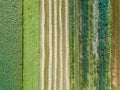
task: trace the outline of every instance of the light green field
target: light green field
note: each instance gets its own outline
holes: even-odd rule
[[[39,66],[40,58],[39,60],[40,54],[40,45],[39,47],[40,43],[40,15],[39,2],[41,1],[37,0],[24,0],[23,5],[24,6],[23,9],[24,10],[23,14],[24,18],[23,16],[23,21],[24,25],[23,23],[24,30],[23,34],[24,34],[23,38],[24,42],[23,51],[24,51],[23,56],[23,90],[38,90],[39,88]]]

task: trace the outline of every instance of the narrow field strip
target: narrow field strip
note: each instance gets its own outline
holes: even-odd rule
[[[75,76],[75,67],[74,54],[74,34],[75,30],[74,26],[75,28],[74,24],[75,24],[74,18],[75,20],[74,14],[75,16],[75,6],[74,8],[75,5],[75,1],[73,0],[71,0],[69,6],[69,10],[70,14],[69,12],[70,16],[69,22],[70,26],[70,89],[73,90],[74,90],[75,84],[75,78],[74,80]]]
[[[92,21],[93,25],[92,23],[93,27],[93,38],[92,43],[93,47],[92,45],[93,51],[94,59],[93,57],[94,63],[94,81],[97,81],[93,83],[94,85],[94,86],[93,90],[98,90],[99,85],[98,84],[98,77],[97,68],[97,64],[99,59],[98,54],[98,19],[99,15],[98,6],[98,0],[94,0],[93,5],[93,20]]]
[[[54,81],[53,79],[54,86],[53,90],[57,90],[57,85],[56,87],[57,83],[57,62],[58,64],[57,55],[58,50],[57,45],[58,45],[57,42],[57,31],[58,33],[57,28],[57,0],[54,0],[54,65],[53,63],[54,67],[54,71],[53,75]]]
[[[44,77],[45,78],[44,76],[45,72],[45,27],[44,29],[45,21],[45,9],[44,4],[45,4],[44,0],[41,0],[41,3],[40,12],[41,10],[40,15],[41,15],[40,22],[40,29],[41,33],[40,31],[41,37],[40,36],[41,46],[40,44],[41,48],[40,49],[42,52],[40,56],[41,57],[40,60],[40,72],[41,70],[40,75],[40,90],[44,90],[45,86],[44,88],[45,84],[44,86],[45,81]],[[41,81],[42,81],[42,82],[41,83]]]
[[[63,79],[63,66],[62,57],[63,59],[62,52],[63,48],[62,47],[62,37],[63,39],[62,32],[63,32],[62,25],[62,10],[61,12],[62,6],[62,0],[59,0],[59,22],[60,26],[59,24],[60,28],[60,82],[59,80],[60,84],[60,88],[59,86],[60,90],[63,90],[63,81],[62,83]]]
[[[89,72],[88,74],[89,68],[89,34],[88,21],[88,17],[89,19],[88,14],[88,7],[89,9],[88,4],[88,0],[86,1],[82,1],[80,2],[81,16],[81,24],[82,22],[81,31],[81,35],[80,39],[81,37],[81,42],[82,50],[80,51],[82,51],[81,66],[81,80],[82,86],[81,84],[81,89],[86,90],[88,89],[89,79],[88,81],[88,76]]]
[[[110,1],[108,0],[103,1],[99,0],[98,3],[99,15],[100,13],[99,17],[98,28],[98,51],[99,59],[98,66],[98,70],[99,86],[99,90],[110,90],[111,88],[111,70],[110,72],[111,68],[110,70],[111,66],[111,45],[110,40],[111,42],[110,38],[111,40],[110,36],[111,30],[110,24],[111,26],[111,21],[109,17],[110,17],[109,14],[110,14],[109,9],[110,11]]]
[[[120,11],[119,13],[120,9],[120,0],[115,0],[117,1],[113,0],[112,1],[111,3],[112,7],[112,26],[113,24],[112,31],[112,89],[115,90],[119,90],[120,88],[120,60],[119,62],[120,58],[120,47],[119,49],[120,41],[119,43],[120,39],[120,28],[119,30],[120,26],[119,23],[120,25]]]
[[[66,36],[65,35],[65,0],[62,0],[62,10],[61,8],[62,14],[62,28],[63,26],[62,31],[63,29],[62,34],[63,38],[62,39],[62,46],[63,50],[62,48],[62,53],[63,59],[62,57],[63,67],[63,74],[62,72],[63,76],[63,84],[62,82],[63,86],[63,90],[65,90],[66,84],[65,75],[66,77],[65,72],[66,74],[65,69],[66,65],[65,60],[66,55],[65,57],[66,54],[65,49],[66,51],[65,45],[66,41],[65,40]]]
[[[52,0],[49,0],[49,66],[48,70],[49,68],[48,73],[48,90],[52,90],[52,66],[53,66],[52,62],[53,58],[52,53],[53,53],[52,42],[52,31],[53,33],[52,26]]]
[[[38,90],[39,88],[39,74],[40,76],[39,69],[41,67],[39,67],[40,49],[40,17],[39,0],[24,0],[23,3],[23,21],[24,19],[23,28],[24,28],[23,33],[24,34],[23,39],[24,37],[23,42],[24,47],[23,50],[24,48],[23,57],[23,90]]]
[[[70,54],[69,49],[70,51],[69,46],[69,0],[65,0],[65,28],[66,38],[65,42],[66,40],[66,45],[65,46],[66,50],[65,53],[66,51],[66,56],[65,60],[66,66],[65,70],[66,74],[65,78],[66,82],[66,86],[65,90],[70,90],[70,78],[69,80],[70,74],[70,68],[69,70],[70,66],[70,60],[69,55],[70,57],[69,52]]]
[[[95,83],[92,83],[96,81],[95,80],[97,81],[95,74],[96,74],[96,71],[94,70],[97,66],[98,65],[94,63],[98,60],[94,59],[94,55],[93,50],[94,50],[93,45],[93,38],[94,40],[93,34],[94,36],[93,31],[93,16],[94,18],[93,13],[93,8],[94,0],[88,0],[88,65],[89,63],[88,68],[89,68],[88,71],[88,85],[87,89],[93,90],[97,88],[95,87],[98,87],[97,82],[95,86]]]
[[[79,58],[80,52],[79,53],[80,48],[79,43],[82,43],[78,40],[80,40],[80,35],[79,37],[80,33],[80,0],[75,0],[75,6],[74,4],[75,10],[74,14],[75,12],[75,22],[74,26],[75,28],[74,35],[75,33],[74,38],[74,53],[75,67],[75,75],[74,79],[75,81],[74,90],[80,90],[80,75],[81,77],[80,72],[80,67],[81,67],[79,59],[80,60]]]

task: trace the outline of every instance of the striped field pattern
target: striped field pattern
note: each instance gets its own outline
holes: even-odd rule
[[[70,86],[69,71],[69,64],[70,60],[69,53],[69,18],[68,14],[69,10],[68,9],[69,7],[68,2],[70,1],[66,0],[48,0],[50,1],[45,0],[41,0],[41,20],[40,24],[41,28],[41,40],[40,38],[41,44],[41,51],[42,51],[40,60],[41,62],[40,71],[41,69],[40,80],[43,81],[40,85],[40,90],[70,90]]]
[[[41,90],[95,90],[110,90],[111,88],[111,53],[111,44],[110,33],[111,29],[110,28],[111,20],[109,15],[111,10],[110,5],[111,2],[107,0],[103,1],[93,0],[53,0],[45,1],[47,0],[42,0],[41,3],[41,40],[40,38],[41,44],[41,68],[41,81],[43,81],[40,85]]]
[[[0,90],[120,90],[120,36],[120,0],[0,0]]]

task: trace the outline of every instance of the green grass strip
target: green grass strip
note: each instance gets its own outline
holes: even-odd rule
[[[95,69],[97,66],[98,65],[94,63],[96,63],[96,61],[99,61],[95,59],[94,56],[93,49],[94,51],[93,44],[94,35],[93,30],[93,8],[94,0],[88,0],[88,85],[86,90],[94,90],[98,88],[95,88],[99,85],[96,84],[95,86],[95,82],[94,84],[95,80],[97,80],[96,75],[97,71],[96,73]]]
[[[112,13],[111,9],[112,7],[111,6],[111,2],[112,1],[108,0],[107,14],[107,18],[108,24],[106,32],[106,54],[105,52],[106,60],[106,64],[107,62],[106,67],[106,90],[111,90],[112,89],[111,84],[111,78],[112,80],[111,74],[112,70],[111,72],[111,62],[112,64],[111,59],[111,22],[112,24],[111,20],[112,22],[111,17],[111,11]]]
[[[75,80],[74,82],[75,75],[75,67],[74,63],[75,65],[74,60],[74,30],[75,28],[74,23],[75,23],[74,19],[74,15],[75,9],[74,11],[75,7],[75,1],[74,0],[70,0],[70,8],[69,6],[70,12],[69,10],[70,14],[70,60],[71,58],[70,65],[70,80],[71,90],[75,90],[74,89]]]
[[[75,84],[74,87],[75,85],[74,90],[80,90],[80,66],[79,57],[80,53],[79,49],[80,51],[79,47],[80,49],[79,43],[80,45],[79,39],[80,41],[80,1],[79,0],[75,0],[75,13],[74,11],[75,15],[75,18],[74,16],[75,20],[75,26],[74,24],[75,28],[74,35],[75,33],[74,38],[74,55],[75,69]]]
[[[23,71],[24,72],[23,77],[23,90],[39,90],[39,61],[40,59],[39,60],[40,52],[39,54],[40,45],[39,47],[40,39],[39,37],[40,33],[40,14],[39,16],[40,12],[39,7],[40,7],[39,5],[40,3],[39,2],[41,1],[37,0],[24,0],[23,5],[24,3],[24,13],[23,11],[24,15],[23,14],[24,18],[24,55],[23,53],[24,57],[24,62],[23,60],[24,64]]]
[[[0,0],[0,90],[22,90],[22,0]]]

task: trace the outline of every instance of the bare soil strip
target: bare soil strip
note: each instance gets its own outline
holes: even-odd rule
[[[119,20],[120,14],[119,16],[120,12],[119,14],[120,8],[120,2],[119,4],[120,1],[118,0],[112,0],[112,10],[113,8],[112,13],[113,22],[112,27],[113,25],[112,30],[112,90],[120,90],[120,28],[119,30],[120,26],[120,20],[119,22],[120,18]]]

